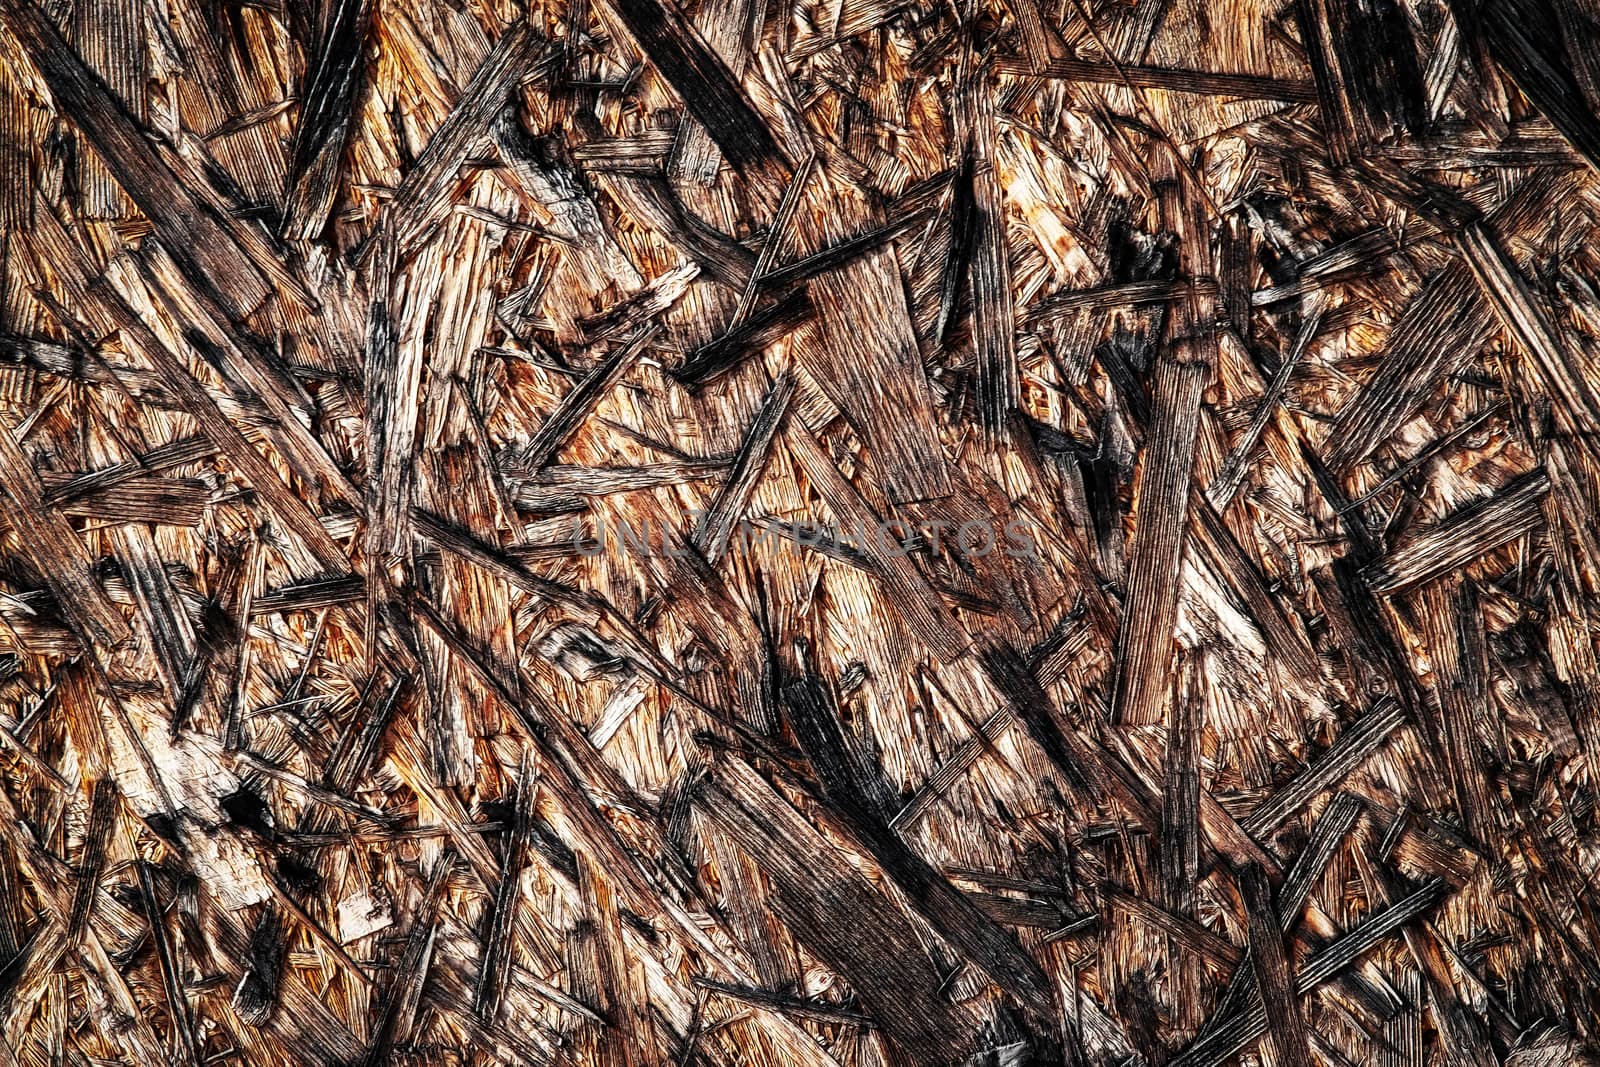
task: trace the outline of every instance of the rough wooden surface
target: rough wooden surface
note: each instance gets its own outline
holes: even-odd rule
[[[115,1064],[935,1067],[939,1065],[1559,1065],[1600,1063],[1600,654],[1600,364],[1600,8],[1594,0],[1024,0],[947,4],[873,0],[417,0],[0,0],[0,1067]]]

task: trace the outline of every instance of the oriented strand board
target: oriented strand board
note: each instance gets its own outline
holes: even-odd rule
[[[273,0],[0,0],[0,1065],[757,1067],[1555,1065],[1600,1063],[1600,654],[1600,364],[1600,9],[1594,0],[1003,0],[950,4],[877,0]]]

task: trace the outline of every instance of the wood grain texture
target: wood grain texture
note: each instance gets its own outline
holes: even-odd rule
[[[900,0],[275,0],[0,0],[0,1067],[243,1063],[255,1067],[1219,1067],[1238,1064],[1532,1067],[1600,1062],[1600,920],[1593,905],[1600,771],[1600,9],[1595,0],[904,1]]]

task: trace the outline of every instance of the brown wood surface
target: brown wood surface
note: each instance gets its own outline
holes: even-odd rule
[[[456,0],[0,0],[0,1065],[744,1067],[1565,1066],[1600,1062],[1600,166],[1600,0],[984,0]]]

